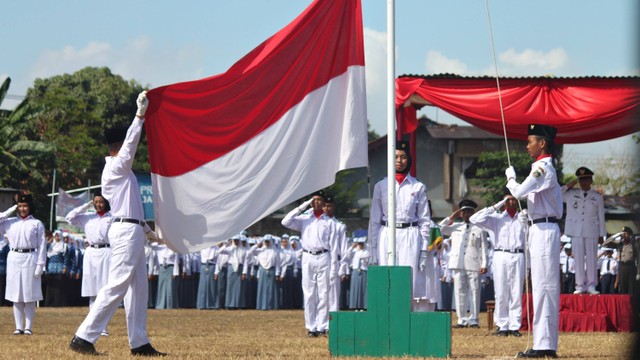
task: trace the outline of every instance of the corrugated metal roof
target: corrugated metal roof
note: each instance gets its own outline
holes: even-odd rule
[[[501,76],[500,79],[640,79],[640,76],[565,76],[543,75],[545,76]],[[486,75],[478,76],[466,76],[450,73],[443,73],[439,74],[430,74],[426,75],[414,74],[404,74],[397,77],[402,78],[412,78],[435,79],[445,79],[449,78],[468,79],[495,79],[495,76]]]

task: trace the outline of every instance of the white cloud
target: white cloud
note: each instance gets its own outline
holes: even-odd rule
[[[199,78],[202,74],[203,50],[197,47],[187,46],[177,48],[166,45],[155,44],[149,36],[142,36],[131,40],[121,47],[116,47],[109,43],[99,42],[91,42],[81,48],[70,46],[55,50],[48,50],[42,53],[33,65],[27,79],[29,87],[36,78],[44,78],[66,73],[72,73],[87,66],[101,67],[106,65],[114,73],[122,76],[126,79],[135,79],[144,85],[149,85],[153,87],[175,82],[191,80]]]
[[[563,74],[569,65],[569,56],[565,50],[561,48],[552,49],[547,52],[530,49],[525,49],[519,52],[512,48],[498,54],[500,74],[509,75],[523,75],[536,76],[548,74]]]
[[[426,71],[428,74],[451,73],[462,75],[468,75],[468,69],[466,64],[459,60],[455,59],[451,59],[446,56],[440,52],[432,50],[428,50],[426,57]]]

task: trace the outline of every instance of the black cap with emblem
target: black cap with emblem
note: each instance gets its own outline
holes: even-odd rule
[[[528,135],[531,135],[543,137],[548,140],[553,142],[557,133],[557,128],[551,126],[538,124],[530,124],[528,130]]]
[[[591,177],[595,174],[591,170],[585,167],[579,167],[575,173],[575,174],[578,178],[587,177]]]

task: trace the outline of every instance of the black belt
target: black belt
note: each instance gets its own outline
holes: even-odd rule
[[[34,252],[37,250],[34,248],[11,248],[11,251],[21,253],[27,253]]]
[[[522,249],[513,249],[515,250],[507,249],[501,249],[497,248],[493,250],[496,251],[502,252],[515,253],[524,253],[524,250]]]
[[[545,218],[541,218],[530,221],[531,224],[542,223],[558,223],[558,219],[555,217],[543,217]]]
[[[162,264],[159,266],[165,269],[169,267],[173,267],[175,265],[171,264]]]
[[[397,222],[396,221],[395,227],[398,228],[403,228],[414,227],[418,226],[418,222],[405,223]],[[380,222],[383,226],[387,226],[388,222],[384,221]]]
[[[303,252],[308,253],[312,255],[319,255],[327,252],[330,251],[326,249],[320,250],[304,250],[303,248]]]
[[[130,218],[114,218],[112,221],[112,223],[118,222],[123,223],[121,222],[137,224],[144,227],[145,226],[145,222],[144,221]]]
[[[110,247],[110,244],[93,244],[88,246],[91,246],[89,247],[96,248],[96,249]]]

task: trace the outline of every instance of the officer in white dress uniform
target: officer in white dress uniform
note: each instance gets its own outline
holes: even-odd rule
[[[396,181],[394,182],[396,195],[396,207],[395,211],[396,225],[395,234],[396,238],[395,251],[396,255],[395,264],[410,266],[412,270],[412,311],[429,311],[433,305],[428,300],[432,295],[427,293],[427,285],[425,269],[428,265],[429,257],[427,250],[429,242],[431,221],[425,185],[409,174],[411,166],[411,157],[409,151],[409,143],[405,141],[398,141],[396,146],[395,159]],[[391,252],[388,242],[388,196],[388,182],[386,177],[375,184],[371,205],[369,227],[369,234],[371,242],[372,263],[384,266],[389,265],[388,257]]]
[[[109,151],[101,178],[102,194],[110,203],[113,220],[108,232],[112,252],[109,281],[99,292],[93,307],[77,331],[70,344],[71,350],[85,354],[97,354],[94,345],[123,299],[127,322],[128,337],[132,355],[154,356],[163,355],[152,347],[147,336],[146,328],[148,293],[148,285],[145,255],[145,232],[150,240],[157,240],[157,235],[144,223],[144,213],[137,179],[132,170],[132,166],[144,123],[144,114],[149,104],[144,91],[137,99],[137,113],[126,133],[121,129],[113,129],[105,133]]]
[[[530,175],[521,183],[517,183],[515,170],[511,166],[506,170],[507,186],[513,196],[518,199],[527,198],[527,207],[530,224],[528,234],[529,251],[531,259],[531,274],[534,312],[533,327],[533,348],[517,354],[518,357],[528,358],[557,357],[556,353],[558,345],[560,288],[559,275],[560,230],[557,223],[562,215],[562,196],[553,164],[553,144],[557,130],[551,126],[529,124],[527,151],[535,161],[532,165]]]
[[[0,214],[0,234],[5,233],[10,249],[7,259],[7,273],[5,298],[13,303],[13,309],[16,328],[13,335],[32,334],[31,326],[35,315],[36,302],[43,299],[41,287],[41,278],[46,262],[46,245],[44,224],[32,216],[33,208],[32,195],[18,195],[17,204]],[[8,216],[17,209],[17,217]]]
[[[606,238],[603,198],[601,194],[591,189],[594,173],[586,167],[579,167],[575,174],[577,179],[570,182],[561,188],[563,200],[566,204],[566,216],[564,234],[571,237],[572,250],[575,262],[575,294],[599,294],[595,289],[598,283],[597,270],[597,258],[598,238]],[[577,181],[579,188],[573,188]]]
[[[521,336],[519,330],[521,326],[522,304],[522,298],[525,270],[524,238],[525,234],[523,225],[526,221],[526,215],[521,217],[517,207],[517,200],[510,194],[505,196],[503,200],[493,206],[486,207],[470,217],[470,222],[492,232],[494,236],[493,263],[492,262],[495,294],[495,324],[498,328],[495,335],[500,336],[512,335],[517,337]],[[497,212],[504,206],[504,212]]]
[[[85,297],[89,297],[89,306],[92,307],[99,290],[106,284],[108,280],[111,251],[107,233],[111,220],[111,215],[108,201],[99,193],[96,193],[91,201],[74,209],[66,215],[66,220],[70,223],[80,228],[84,229],[86,236],[86,246],[83,264],[82,277],[81,296]],[[109,336],[106,327],[101,334],[104,336]],[[90,207],[94,207],[97,212],[86,212]]]
[[[454,283],[454,294],[456,302],[456,312],[458,321],[454,328],[478,327],[478,314],[480,310],[480,275],[487,272],[488,261],[487,254],[488,245],[485,233],[481,228],[470,223],[469,220],[477,207],[476,203],[471,200],[466,199],[460,201],[458,210],[440,222],[443,234],[450,235],[450,249],[448,267],[452,270]],[[470,299],[469,317],[467,316],[466,305]],[[462,222],[452,222],[458,217],[462,218]]]
[[[305,325],[309,337],[316,337],[320,334],[327,334],[329,324],[328,293],[331,279],[337,278],[339,264],[338,259],[338,247],[335,223],[323,211],[325,200],[324,192],[318,191],[308,200],[288,213],[282,220],[282,225],[290,229],[301,233],[302,261],[302,281],[304,304]],[[311,204],[313,208],[303,213]]]

